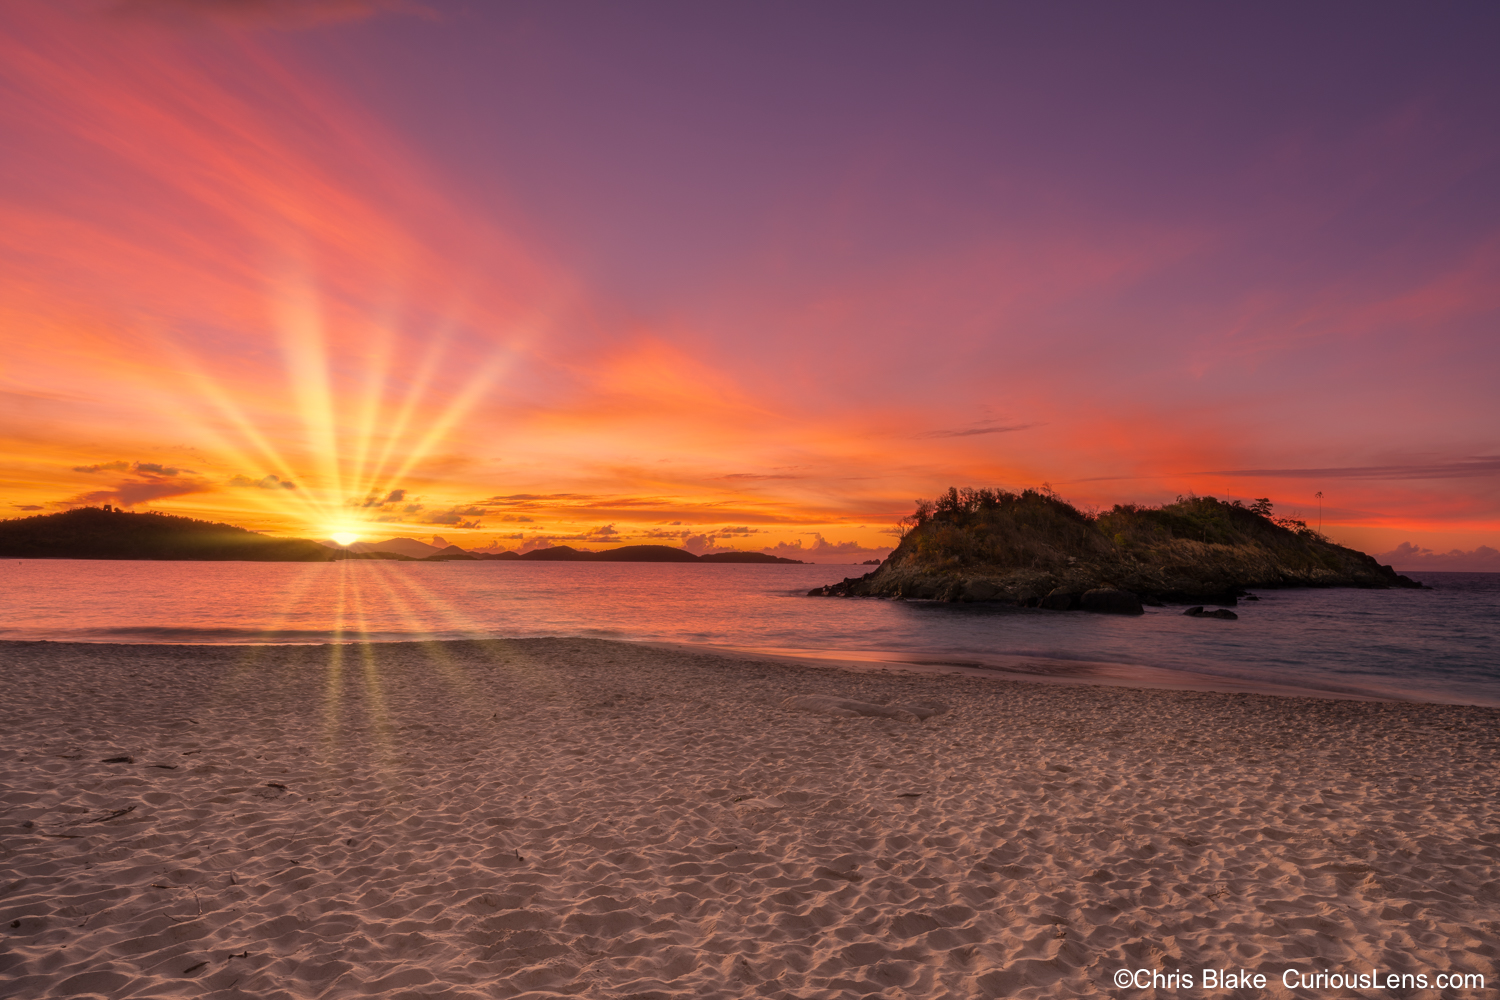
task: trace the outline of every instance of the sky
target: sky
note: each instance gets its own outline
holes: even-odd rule
[[[794,3],[377,2],[373,0],[0,0],[0,517],[106,504],[233,522],[277,535],[442,538],[470,549],[653,543],[851,563],[887,553],[914,501],[954,486],[1051,487],[1084,510],[1197,495],[1272,501],[1342,543],[1418,566],[1500,566],[1500,7],[1481,5]]]

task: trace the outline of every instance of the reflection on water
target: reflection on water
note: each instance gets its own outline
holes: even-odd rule
[[[809,588],[862,572],[860,567],[776,565],[347,562],[323,564],[142,562],[30,560],[0,564],[0,638],[105,642],[242,643],[571,636],[683,642],[783,650],[877,650],[924,660],[983,663],[986,657],[1021,655],[1151,666],[1336,690],[1380,692],[1398,691],[1433,700],[1500,704],[1500,574],[1419,574],[1433,589],[1418,591],[1299,590],[1259,592],[1260,601],[1240,603],[1237,622],[1187,618],[1179,608],[1152,608],[1143,619],[986,606],[804,597]]]

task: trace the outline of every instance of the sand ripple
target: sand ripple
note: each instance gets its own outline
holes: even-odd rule
[[[443,997],[945,997],[1119,995],[1108,979],[1117,968],[1468,970],[1495,976],[1500,926],[1499,735],[1495,710],[1030,684],[985,678],[839,671],[582,639],[419,645],[229,648],[0,644],[5,721],[0,741],[0,974],[6,996]]]

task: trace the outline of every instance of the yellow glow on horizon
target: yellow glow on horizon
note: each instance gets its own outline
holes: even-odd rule
[[[338,532],[331,535],[333,541],[342,546],[346,547],[353,544],[359,540],[359,535],[348,532]]]

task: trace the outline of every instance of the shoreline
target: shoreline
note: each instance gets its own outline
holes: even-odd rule
[[[558,635],[554,636],[363,639],[260,642],[122,642],[105,640],[0,638],[0,654],[9,646],[34,645],[218,650],[379,646],[586,640],[657,649],[695,652],[724,657],[800,664],[815,669],[882,670],[983,677],[1040,684],[1093,685],[1131,689],[1233,694],[1245,693],[1288,698],[1306,698],[1500,709],[1500,697],[1490,701],[1458,700],[1458,696],[1377,686],[1300,685],[1273,680],[1111,661],[996,653],[973,654],[900,650],[830,650],[747,646],[646,639]]]
[[[638,644],[668,649],[698,650],[729,657],[760,658],[824,669],[885,670],[991,678],[1020,683],[1084,685],[1147,691],[1153,690],[1229,694],[1252,694],[1286,698],[1314,698],[1339,701],[1381,702],[1500,709],[1500,700],[1492,704],[1456,701],[1431,701],[1417,693],[1391,689],[1379,690],[1302,686],[1238,676],[1203,673],[1111,661],[1005,654],[986,654],[962,660],[947,658],[942,652],[785,650],[769,647],[726,646],[641,640]]]
[[[451,998],[559,996],[986,997],[1113,996],[1117,969],[1244,968],[1254,972],[1380,967],[1398,972],[1464,971],[1494,977],[1500,893],[1500,711],[1484,708],[1059,684],[915,669],[850,670],[593,639],[535,639],[461,643],[238,647],[34,644],[0,654],[0,684],[8,693],[0,742],[0,907],[9,995],[27,999],[69,994],[352,997],[404,991]]]

